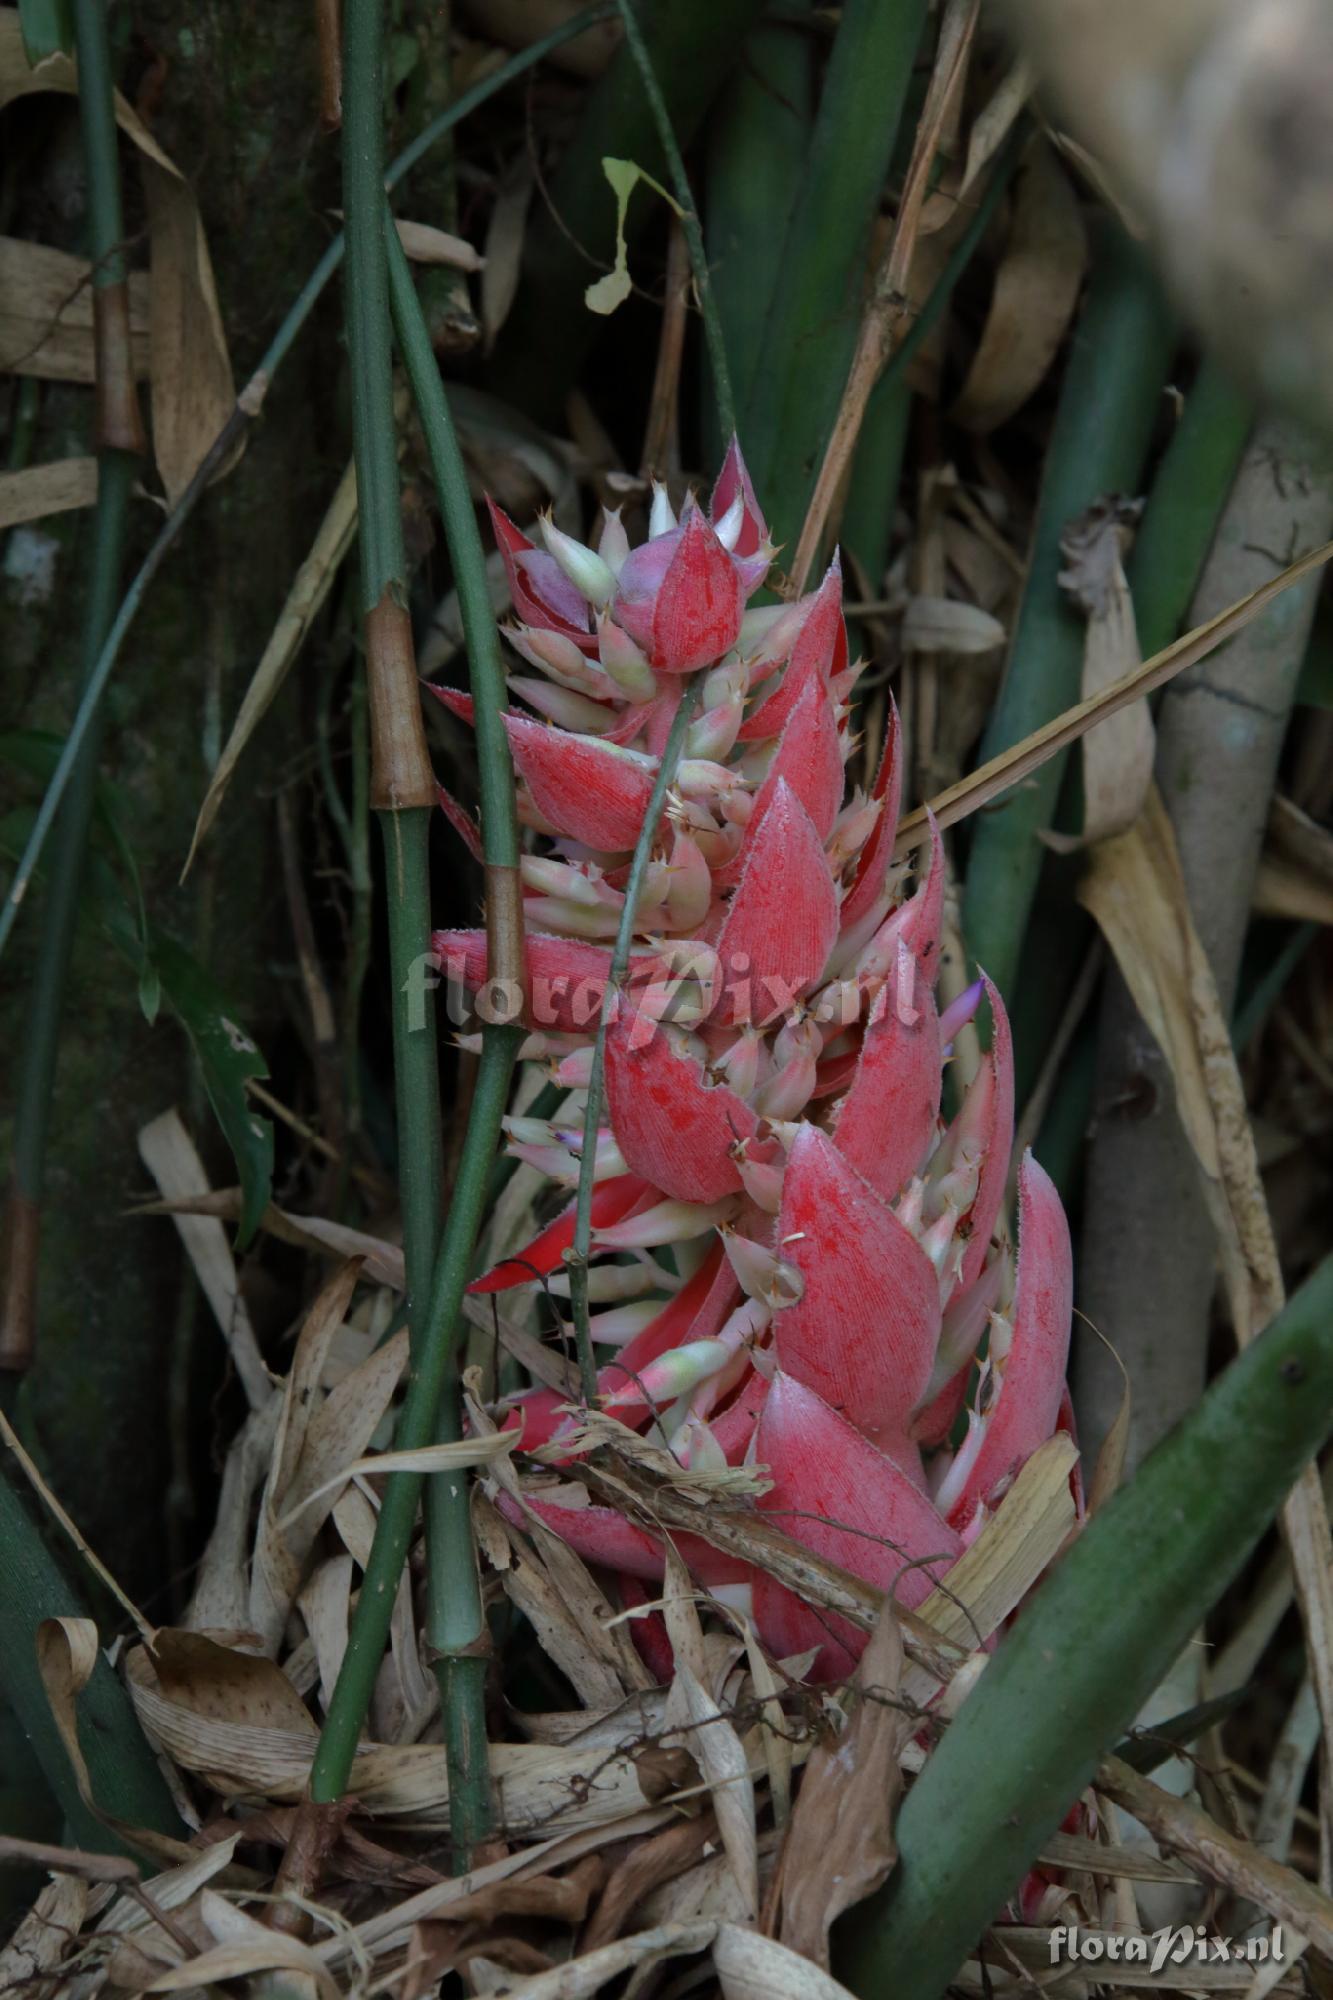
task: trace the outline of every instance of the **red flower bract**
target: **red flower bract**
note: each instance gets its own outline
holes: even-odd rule
[[[514,1146],[571,1193],[579,1173],[589,1060],[634,847],[685,672],[705,671],[703,697],[658,828],[637,907],[631,971],[606,1040],[606,1125],[598,1137],[590,1288],[601,1393],[622,1422],[647,1427],[699,1475],[750,1462],[760,1481],[759,1505],[794,1539],[912,1606],[922,1601],[999,1504],[1029,1456],[1061,1426],[1072,1297],[1070,1239],[1055,1187],[1030,1155],[1019,1166],[1016,1267],[1004,1205],[1013,1145],[1013,1060],[1004,1003],[988,982],[938,1003],[945,856],[934,822],[913,878],[892,861],[902,768],[896,714],[871,792],[845,787],[851,688],[838,562],[808,599],[746,612],[772,551],[741,454],[732,444],[707,515],[690,499],[678,521],[658,488],[647,542],[630,551],[617,517],[592,549],[545,524],[545,550],[496,512],[525,669],[513,691],[544,715],[577,718],[577,732],[516,712],[507,719],[526,821],[546,842],[523,863],[531,920],[526,1059],[543,1064],[567,1094],[550,1120],[512,1119]],[[852,1627],[810,1609],[773,1580],[687,1536],[678,1545],[703,1586],[746,1590],[761,1635],[777,1656],[814,1651],[817,1675],[846,1674],[863,1643]],[[534,1505],[588,1559],[649,1582],[663,1573],[660,1542],[610,1508]],[[573,1205],[472,1289],[567,1288],[561,1263],[573,1237]],[[941,1071],[984,986],[992,1038],[948,1125],[941,1118]],[[571,1409],[554,1391],[535,1390],[513,1407],[526,1447],[558,1454]],[[469,993],[485,990],[485,937],[467,931],[437,937],[439,963]]]

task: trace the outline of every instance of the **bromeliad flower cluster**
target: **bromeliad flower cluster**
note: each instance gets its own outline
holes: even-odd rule
[[[984,1524],[1031,1453],[1063,1423],[1072,1284],[1069,1232],[1054,1186],[1030,1154],[1019,1167],[1016,1260],[1003,1215],[1013,1137],[1013,1062],[1003,1001],[985,978],[941,1012],[936,1004],[945,865],[936,827],[910,893],[894,854],[902,770],[896,713],[872,790],[845,792],[852,685],[837,560],[818,589],[794,602],[747,610],[774,554],[739,448],[733,442],[707,512],[690,497],[678,520],[657,486],[646,541],[632,550],[617,513],[607,515],[595,550],[543,522],[540,548],[492,508],[517,622],[508,636],[527,668],[509,686],[530,711],[506,717],[524,821],[546,839],[523,863],[531,986],[524,1053],[569,1091],[555,1119],[510,1118],[510,1150],[570,1188],[577,1181],[593,1044],[634,847],[687,674],[706,675],[634,914],[635,949],[605,1045],[607,1123],[597,1136],[590,1290],[603,1405],[637,1429],[655,1424],[683,1466],[759,1463],[772,1483],[759,1502],[795,1540],[915,1607]],[[816,1674],[844,1675],[862,1643],[850,1625],[817,1614],[770,1578],[686,1536],[681,1552],[710,1590],[745,1592],[762,1637],[779,1657],[816,1649]],[[654,1537],[608,1507],[544,1508],[544,1517],[588,1558],[638,1580],[661,1579],[664,1553]],[[539,1280],[566,1296],[574,1203],[534,1240],[472,1288],[488,1293]],[[993,1037],[951,1123],[941,1120],[942,1068],[985,990]],[[485,934],[437,933],[440,964],[473,995],[486,986]],[[571,1420],[566,1399],[540,1389],[512,1413],[529,1449],[552,1441]],[[436,690],[460,714],[466,699]]]

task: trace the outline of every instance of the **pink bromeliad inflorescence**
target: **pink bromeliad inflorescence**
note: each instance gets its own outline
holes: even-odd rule
[[[617,514],[607,515],[595,550],[543,522],[540,548],[492,508],[517,622],[508,635],[525,668],[509,685],[530,711],[506,717],[525,822],[547,838],[523,863],[530,975],[525,1052],[571,1092],[554,1120],[509,1119],[510,1150],[572,1189],[578,1178],[586,1082],[629,866],[686,674],[707,672],[634,915],[635,949],[606,1043],[606,1126],[598,1133],[590,1284],[603,1404],[636,1429],[656,1425],[683,1466],[763,1465],[772,1484],[758,1503],[792,1538],[913,1607],[924,1600],[986,1521],[1031,1453],[1068,1420],[1065,1375],[1073,1296],[1069,1232],[1056,1189],[1030,1153],[1018,1168],[1016,1256],[1002,1214],[1013,1142],[1013,1062],[1004,1004],[985,978],[941,1012],[936,1002],[945,864],[936,827],[912,882],[893,858],[902,774],[896,713],[871,793],[845,787],[852,686],[838,564],[799,601],[746,610],[774,555],[739,449],[733,442],[707,511],[689,499],[679,519],[656,487],[647,542],[632,549]],[[765,1644],[779,1657],[816,1650],[816,1676],[845,1676],[864,1641],[849,1624],[811,1609],[766,1575],[685,1536],[680,1550],[701,1583],[722,1595],[743,1591]],[[663,1576],[661,1544],[613,1509],[543,1505],[543,1517],[588,1559],[644,1582]],[[529,1245],[473,1285],[483,1293],[535,1282],[567,1295],[574,1202]],[[994,1034],[952,1122],[941,1120],[941,1070],[985,991]],[[528,1449],[553,1442],[573,1421],[567,1399],[539,1389],[512,1411]],[[437,933],[440,965],[472,994],[487,981],[484,932]],[[461,715],[466,699],[436,690]]]

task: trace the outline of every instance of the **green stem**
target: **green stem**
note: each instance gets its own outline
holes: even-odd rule
[[[430,1297],[443,1197],[443,1174],[437,1043],[429,976],[422,973],[430,954],[429,808],[378,813],[384,852],[388,922],[398,1154],[397,1171],[402,1210],[407,1305],[415,1350],[421,1336],[418,1322],[423,1303]]]
[[[359,1734],[383,1655],[397,1585],[407,1553],[423,1483],[421,1473],[395,1473],[387,1480],[373,1544],[352,1621],[347,1648],[313,1766],[310,1792],[316,1801],[335,1801],[346,1791]],[[420,1450],[434,1441],[441,1393],[447,1372],[456,1357],[460,1306],[486,1201],[487,1173],[473,1171],[466,1146],[446,1224],[431,1295],[395,1437],[395,1449]],[[483,1046],[469,1126],[499,1130],[522,1030],[502,1029]]]
[[[631,0],[619,0],[619,10],[624,24],[626,39],[647,97],[677,201],[706,336],[718,421],[724,439],[729,440],[735,432],[735,410],[725,342],[711,284],[707,256],[697,209],[669,113]]]
[[[395,329],[421,420],[441,508],[465,640],[474,703],[482,836],[486,868],[517,868],[520,854],[513,770],[502,716],[509,700],[495,614],[491,600],[485,555],[470,494],[466,469],[406,256],[389,217],[386,236],[391,303]]]
[[[518,904],[505,896],[505,882],[516,882],[520,851],[513,772],[504,725],[506,682],[483,550],[462,456],[421,305],[390,214],[385,210],[385,230],[393,320],[427,443],[441,508],[465,637],[473,697],[489,918]],[[461,1873],[494,1824],[485,1724],[486,1630],[471,1523],[469,1478],[460,1473],[429,1479],[426,1490],[428,1603],[427,1636],[440,1688],[448,1762],[451,1831],[455,1866]],[[465,1278],[470,1271],[476,1236],[485,1207],[518,1036],[511,1026],[483,1025],[483,1067],[505,1084],[472,1105],[449,1222],[451,1239],[465,1186],[478,1221],[453,1253]],[[463,1433],[461,1398],[452,1375],[444,1381],[435,1433],[439,1442],[456,1441]],[[454,1300],[440,1334],[456,1352],[458,1300]],[[501,944],[502,951],[522,952],[521,930]]]
[[[590,1328],[588,1289],[588,1266],[591,1244],[591,1203],[595,1179],[597,1140],[603,1101],[606,1033],[617,1006],[629,963],[637,906],[668,788],[674,779],[689,725],[697,707],[705,674],[697,673],[683,690],[662,755],[630,866],[594,1047],[587,1097],[576,1204],[575,1234],[569,1258],[571,1314],[574,1326],[582,1395],[587,1404],[596,1402],[597,1373]]]
[[[1180,634],[1253,424],[1254,408],[1215,359],[1204,357],[1185,401],[1184,409],[1156,473],[1128,564],[1140,650],[1145,659],[1170,644]]]
[[[1025,592],[1012,639],[1009,666],[979,754],[984,759],[1015,743],[1078,698],[1085,642],[1084,622],[1068,605],[1057,578],[1063,565],[1060,538],[1073,520],[1106,493],[1135,491],[1158,409],[1173,338],[1158,284],[1141,251],[1108,222],[1097,243],[1089,296],[1076,330],[1047,456]],[[977,821],[968,862],[962,926],[969,951],[1007,997],[1012,993],[1044,850],[1038,834],[1052,823],[1066,757],[1062,754]]]
[[[1086,1528],[1032,1597],[909,1792],[896,1826],[899,1862],[884,1889],[860,1907],[835,1940],[836,1975],[867,1999],[890,1991],[937,2000],[1097,1767],[1240,1568],[1333,1422],[1333,1259],[1328,1259],[1261,1336],[1213,1383],[1196,1409],[1145,1460],[1137,1475]]]
[[[83,1804],[68,1757],[56,1726],[37,1663],[36,1642],[38,1626],[47,1618],[85,1618],[89,1615],[53,1558],[10,1478],[7,1464],[0,1468],[0,1684],[39,1760],[45,1779],[59,1802],[77,1844],[93,1852],[123,1852],[123,1845]],[[157,1762],[144,1737],[126,1691],[100,1652],[92,1677],[79,1698],[80,1739],[94,1798],[101,1811],[125,1824],[183,1838],[185,1834]]]
[[[164,522],[121,603],[87,683],[59,761],[46,790],[29,838],[0,910],[0,954],[6,944],[32,880],[85,739],[100,706],[125,639],[151,584],[211,481],[257,413],[274,376],[342,260],[346,241],[340,234],[330,244],[275,335],[228,420],[212,444],[179,502]],[[566,42],[614,11],[614,0],[598,1],[532,44],[478,84],[438,117],[395,159],[385,177],[385,187],[392,191],[434,144],[474,110]]]

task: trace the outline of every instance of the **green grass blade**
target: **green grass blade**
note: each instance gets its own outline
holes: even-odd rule
[[[774,295],[748,405],[742,412],[742,435],[750,468],[778,542],[794,548],[846,379],[860,322],[871,233],[890,164],[925,17],[925,0],[847,0],[830,57],[796,206],[782,248],[782,281]]]
[[[838,1974],[864,2000],[889,1992],[937,2000],[1094,1771],[1248,1556],[1302,1469],[1333,1428],[1333,1259],[1328,1259],[1261,1336],[1211,1385],[1196,1410],[1146,1459],[1135,1477],[1091,1524],[1034,1595],[908,1795],[896,1830],[901,1858],[888,1884],[845,1925]]]
[[[93,1852],[122,1852],[121,1844],[83,1804],[38,1671],[36,1652],[37,1627],[47,1618],[86,1618],[88,1613],[51,1554],[12,1482],[7,1465],[0,1465],[0,1688],[11,1706],[79,1845]],[[94,1796],[101,1810],[127,1824],[182,1838],[184,1832],[163,1776],[142,1732],[125,1689],[102,1656],[79,1702],[80,1739]]]
[[[979,754],[982,761],[1017,742],[1079,697],[1086,625],[1066,604],[1059,584],[1060,538],[1067,525],[1102,495],[1135,491],[1156,418],[1172,344],[1170,325],[1158,285],[1143,257],[1113,224],[1100,233],[1088,298],[1076,330],[1047,457],[1026,588],[1010,647],[1009,667]],[[969,951],[1006,996],[1012,995],[1025,931],[1044,852],[1037,834],[1052,824],[1066,757],[1062,754],[977,821],[967,868],[962,924]]]
[[[733,75],[724,84],[710,121],[705,179],[707,216],[706,241],[715,303],[729,360],[736,407],[745,411],[753,390],[767,316],[781,270],[785,231],[802,182],[813,104],[813,39],[809,31],[788,23],[766,22],[748,37]],[[728,441],[710,409],[705,419],[709,464],[720,464]]]

